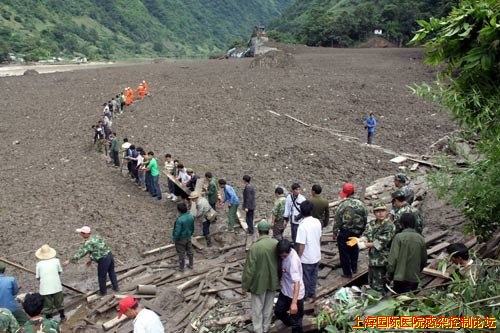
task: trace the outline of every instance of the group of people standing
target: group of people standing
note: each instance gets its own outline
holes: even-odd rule
[[[260,236],[248,251],[242,279],[242,289],[251,293],[252,307],[252,319],[254,331],[258,333],[267,332],[270,328],[275,290],[280,290],[277,303],[274,307],[274,314],[286,326],[292,326],[292,332],[301,332],[304,300],[315,298],[319,265],[321,258],[321,241],[322,229],[328,225],[330,205],[327,200],[321,197],[322,187],[317,184],[312,186],[310,200],[301,194],[301,186],[297,183],[293,183],[289,194],[285,196],[283,188],[276,188],[275,193],[276,198],[273,209],[271,221],[262,220],[256,226]],[[337,243],[344,278],[351,279],[358,271],[359,250],[369,248],[369,284],[374,289],[385,294],[389,282],[394,281],[393,287],[397,294],[417,289],[420,273],[427,260],[425,239],[421,235],[423,224],[420,213],[410,205],[414,195],[407,178],[404,174],[398,174],[393,178],[396,189],[392,194],[393,206],[390,217],[385,203],[380,201],[372,203],[375,220],[368,222],[368,209],[362,200],[356,197],[354,184],[347,182],[342,187],[334,216],[333,236]],[[290,223],[291,240],[284,238],[284,231]]]
[[[61,332],[60,323],[65,321],[63,285],[60,278],[63,268],[73,263],[88,255],[90,259],[87,264],[97,263],[99,290],[100,295],[107,295],[106,279],[109,274],[113,290],[118,291],[118,284],[114,268],[114,258],[108,245],[101,237],[91,231],[88,225],[75,230],[84,240],[83,246],[68,260],[61,263],[57,257],[57,251],[46,243],[34,252],[38,261],[36,265],[36,278],[39,282],[39,292],[26,294],[22,303],[23,309],[17,303],[16,296],[20,290],[15,277],[5,275],[6,266],[0,263],[0,332],[12,333],[23,332],[30,333],[34,332],[53,333]],[[59,320],[52,319],[55,312],[59,314]]]

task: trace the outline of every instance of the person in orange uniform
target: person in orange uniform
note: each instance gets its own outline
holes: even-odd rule
[[[142,82],[144,89],[144,94],[145,96],[149,95],[149,87],[146,81],[144,79]]]
[[[139,100],[143,98],[145,94],[144,87],[142,83],[140,84],[139,85],[137,89],[137,97]]]
[[[129,87],[128,87],[125,92],[126,100],[126,105],[129,105],[133,103],[133,94],[134,94],[133,90]]]

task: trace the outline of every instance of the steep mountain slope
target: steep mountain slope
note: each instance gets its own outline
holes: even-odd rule
[[[0,0],[0,56],[9,52],[20,53],[32,58],[75,54],[79,54],[92,58],[120,58],[138,56],[183,56],[204,55],[224,49],[233,41],[248,37],[254,25],[265,24],[278,17],[285,8],[292,4],[292,0],[105,0]]]
[[[385,37],[398,44],[403,45],[412,38],[413,31],[417,28],[416,19],[424,19],[433,16],[440,17],[446,14],[453,6],[457,4],[459,0],[314,0],[302,1],[298,0],[284,12],[282,16],[270,24],[269,29],[274,29],[273,36],[282,41],[308,44],[312,46],[335,46],[339,47],[352,46],[372,35],[374,29],[382,29]]]

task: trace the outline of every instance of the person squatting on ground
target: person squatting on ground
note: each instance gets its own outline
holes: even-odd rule
[[[16,319],[10,310],[9,310],[5,308],[0,308],[0,332],[5,333],[15,333],[19,329],[19,325]]]
[[[323,228],[327,226],[329,222],[330,214],[329,204],[327,199],[321,197],[322,189],[321,185],[316,184],[311,187],[311,197],[309,200],[313,205],[312,217],[318,219],[322,224]]]
[[[281,289],[275,307],[275,316],[282,321],[285,326],[292,327],[292,333],[302,333],[302,322],[304,314],[304,300],[305,290],[303,282],[303,275],[301,262],[299,257],[292,245],[287,239],[283,239],[278,242],[276,253],[281,260],[281,264],[278,269]]]
[[[272,216],[271,224],[273,233],[273,238],[280,240],[283,238],[283,234],[288,222],[284,218],[285,207],[286,203],[286,199],[283,188],[277,187],[274,192],[275,200],[273,205]]]
[[[360,238],[366,227],[368,212],[363,202],[354,196],[355,188],[352,183],[345,183],[340,194],[341,201],[338,206],[335,213],[335,222],[333,228],[333,239],[337,241],[337,245],[339,250],[340,263],[343,271],[342,277],[347,278],[352,278],[352,275],[357,273],[357,269],[359,250],[358,246],[348,246],[347,243],[350,237]]]
[[[232,232],[234,231],[234,226],[237,220],[237,210],[240,202],[238,197],[234,189],[229,185],[227,183],[225,179],[219,179],[218,182],[219,186],[224,192],[224,199],[221,204],[223,205],[227,203],[228,204],[227,223],[227,231]]]
[[[298,228],[296,241],[297,247],[297,251],[301,261],[303,273],[303,281],[305,290],[305,294],[304,298],[314,298],[316,293],[317,279],[318,278],[319,262],[321,259],[321,246],[322,224],[318,219],[311,216],[313,208],[312,202],[308,200],[301,203],[300,208],[303,218]]]
[[[180,202],[182,203],[177,204],[177,209],[180,215],[176,219],[172,233],[172,238],[173,238],[176,250],[179,260],[179,271],[184,272],[186,254],[187,255],[188,261],[187,267],[192,270],[193,266],[193,251],[192,247],[191,238],[194,232],[194,218],[188,211],[187,206],[184,202]]]
[[[64,304],[64,298],[61,280],[60,279],[60,275],[62,272],[62,267],[60,261],[56,256],[57,252],[47,244],[45,244],[35,252],[35,255],[39,260],[36,265],[36,277],[40,283],[39,292],[43,297],[44,303],[44,307],[42,312],[46,318],[52,318],[52,315],[55,309],[59,312],[61,322],[65,321]]]
[[[387,276],[387,281],[394,281],[393,290],[398,294],[416,290],[418,287],[418,282],[420,278],[420,274],[427,263],[427,253],[425,241],[421,234],[415,230],[416,222],[415,216],[410,213],[403,213],[400,219],[400,222],[403,228],[402,232],[395,235],[392,241],[388,259]]]
[[[300,210],[300,204],[307,199],[300,193],[301,189],[299,183],[293,183],[291,186],[291,192],[286,198],[284,216],[285,222],[290,223],[291,229],[292,242],[295,243],[296,239],[298,226],[302,217]]]
[[[387,211],[385,203],[381,201],[373,203],[373,209],[376,219],[368,223],[364,232],[361,238],[351,237],[347,243],[350,246],[356,246],[361,250],[367,248],[369,249],[368,274],[368,279],[370,287],[378,291],[383,292],[387,291],[386,287],[387,267],[391,241],[395,233],[395,226],[387,216]]]
[[[366,118],[365,119],[364,124],[365,128],[367,131],[367,144],[371,145],[376,131],[377,122],[375,118],[373,113],[370,113],[368,117]]]
[[[204,236],[206,241],[207,247],[211,247],[212,245],[210,233],[210,221],[206,218],[206,214],[212,209],[213,209],[206,198],[200,196],[199,192],[194,191],[190,194],[189,198],[196,207],[196,216],[201,222],[203,236]]]
[[[255,187],[250,182],[252,178],[248,175],[244,175],[243,178],[244,185],[243,196],[243,208],[246,215],[246,221],[248,228],[248,234],[253,235],[254,233],[254,214],[256,207],[256,194]]]
[[[399,189],[391,194],[393,200],[393,204],[398,208],[394,216],[394,220],[393,221],[396,229],[396,233],[400,233],[403,229],[402,224],[401,226],[400,219],[403,213],[408,213],[414,215],[416,223],[414,228],[418,233],[422,234],[423,229],[424,227],[424,223],[421,215],[418,209],[408,204],[405,200],[405,192]]]
[[[142,308],[137,301],[132,295],[128,295],[120,301],[119,304],[119,309],[118,320],[124,314],[127,318],[134,319],[134,333],[164,333],[165,331],[162,323],[158,315],[154,312],[148,309]]]
[[[97,234],[91,234],[91,228],[87,226],[84,226],[76,230],[85,241],[83,246],[76,252],[70,260],[66,260],[63,264],[64,267],[72,263],[77,263],[82,258],[88,254],[91,258],[86,262],[89,267],[92,263],[92,261],[97,262],[98,279],[100,295],[102,296],[107,294],[106,283],[106,277],[109,275],[113,290],[118,292],[119,288],[115,270],[114,258],[110,249],[106,242]]]
[[[271,227],[269,222],[263,219],[256,226],[259,236],[258,240],[253,243],[248,251],[242,276],[242,290],[251,293],[251,302],[252,314],[253,332],[260,333],[268,332],[270,327],[272,316],[275,291],[279,288],[278,271],[278,267],[276,253],[276,246],[278,241],[269,236],[269,231]]]
[[[6,266],[2,263],[0,263],[0,308],[5,308],[9,310],[14,316],[19,324],[19,325],[23,325],[28,319],[26,315],[21,309],[15,298],[19,291],[18,283],[14,277],[5,275]]]
[[[24,311],[29,315],[29,320],[23,324],[21,328],[16,333],[58,333],[62,332],[60,328],[59,323],[55,320],[47,318],[43,318],[41,315],[44,307],[44,300],[42,296],[38,293],[28,293],[25,297],[23,304]]]

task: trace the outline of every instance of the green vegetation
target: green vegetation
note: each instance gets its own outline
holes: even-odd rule
[[[428,18],[432,16],[440,17],[449,12],[450,8],[459,0],[312,0],[308,1],[297,1],[278,19],[268,27],[273,31],[269,34],[280,41],[305,44],[312,46],[343,47],[352,46],[372,36],[374,29],[382,29],[385,37],[398,45],[403,46],[410,40],[418,26],[415,20]]]
[[[471,164],[466,170],[450,166],[432,177],[434,185],[438,188],[441,195],[449,199],[455,206],[461,208],[471,222],[465,227],[483,239],[488,239],[500,226],[500,171],[500,85],[500,2],[496,0],[462,0],[459,6],[445,18],[419,22],[421,27],[411,42],[415,44],[423,43],[426,51],[426,62],[437,67],[439,71],[437,79],[433,84],[422,84],[413,90],[420,95],[432,99],[446,110],[450,110],[453,116],[465,130],[465,135],[480,138],[477,148],[484,158]]]
[[[224,1],[180,0],[7,0],[1,0],[0,13],[0,61],[5,60],[10,52],[22,55],[28,60],[64,56],[84,56],[91,59],[109,59],[151,56],[182,57],[195,56],[203,56],[226,49],[231,41],[249,37],[255,24],[264,24],[279,16],[282,10],[291,4],[294,0],[251,0],[247,1],[229,0]]]
[[[353,332],[353,326],[364,324],[355,319],[373,316],[402,316],[435,317],[441,323],[445,323],[450,318],[456,318],[453,323],[460,326],[455,328],[449,327],[450,332],[478,332],[487,331],[488,327],[468,330],[459,328],[469,324],[460,320],[461,317],[472,318],[490,318],[489,326],[489,330],[499,325],[497,321],[500,316],[500,309],[497,305],[500,299],[500,287],[499,283],[500,265],[498,261],[479,262],[476,260],[474,265],[477,270],[477,277],[473,279],[465,279],[453,272],[451,281],[441,288],[433,287],[427,289],[425,295],[404,294],[393,298],[380,299],[373,290],[362,296],[332,303],[322,309],[317,317],[318,326],[323,327],[325,332]],[[380,332],[381,330],[372,327],[378,321],[375,319],[372,323],[361,331],[366,332]],[[443,263],[450,262],[447,257]]]

